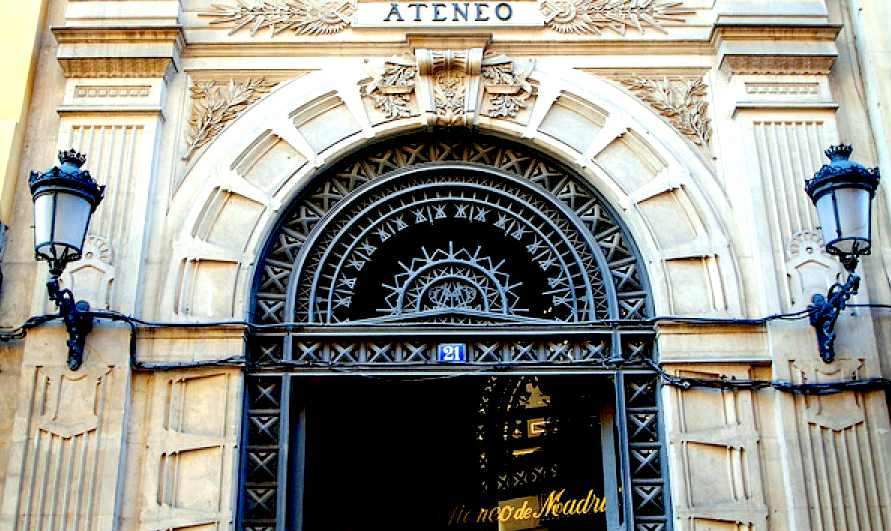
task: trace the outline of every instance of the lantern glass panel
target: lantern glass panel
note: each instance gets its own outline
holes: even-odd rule
[[[62,192],[58,194],[56,205],[56,212],[54,236],[56,242],[75,248],[78,252],[82,249],[92,210],[92,206],[89,201],[77,195]]]
[[[839,188],[825,194],[817,200],[816,207],[826,245],[829,251],[844,254],[861,254],[869,250],[870,244],[869,240],[870,214],[869,205],[871,197],[869,191],[859,188]]]
[[[34,202],[34,222],[35,250],[38,254],[48,256],[53,256],[51,247],[53,224],[53,217],[56,194],[49,193],[38,196]]]
[[[40,255],[58,259],[71,254],[79,254],[82,248],[92,209],[91,203],[81,196],[59,191],[40,195],[35,201],[35,251]]]

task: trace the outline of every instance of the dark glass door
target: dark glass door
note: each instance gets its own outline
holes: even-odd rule
[[[385,380],[354,377],[303,378],[295,388],[295,411],[302,411],[298,425],[304,456],[297,478],[304,483],[291,491],[302,493],[302,528],[306,531],[367,531],[385,529],[394,531],[477,530],[481,531],[526,530],[572,531],[608,529],[607,522],[616,518],[616,493],[605,492],[604,484],[615,490],[615,468],[610,409],[613,399],[611,382],[605,378],[506,376],[415,380],[403,378]]]

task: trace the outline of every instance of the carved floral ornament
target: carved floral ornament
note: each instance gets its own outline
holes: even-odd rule
[[[272,37],[289,30],[299,35],[321,35],[338,33],[352,26],[364,7],[356,0],[235,0],[225,4],[212,4],[211,10],[198,15],[213,18],[209,24],[229,26],[231,35],[248,27],[252,37],[266,28]],[[631,29],[643,34],[649,29],[666,33],[666,26],[684,24],[686,16],[693,14],[694,10],[684,7],[682,0],[540,0],[537,7],[545,26],[559,33],[599,35],[611,31],[623,36]],[[371,20],[372,27],[394,27],[422,22],[472,25],[477,22],[488,26],[493,19],[489,16],[481,18],[482,8],[493,8],[485,2],[468,2],[450,3],[456,11],[451,18],[443,14],[439,7],[447,4],[393,2],[387,17],[373,16]],[[509,2],[499,2],[494,7],[498,21],[507,22],[517,25],[518,21],[512,19],[513,11]],[[541,26],[542,20],[538,19],[535,24],[525,23],[532,26]],[[400,6],[407,13],[403,18]],[[476,17],[468,16],[475,11]]]

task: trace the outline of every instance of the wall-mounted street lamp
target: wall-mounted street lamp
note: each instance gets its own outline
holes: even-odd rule
[[[99,186],[89,173],[80,167],[86,162],[86,156],[73,150],[59,152],[60,165],[41,173],[32,170],[28,181],[34,203],[35,259],[47,261],[49,266],[49,276],[47,283],[49,299],[55,302],[68,332],[68,368],[76,371],[82,363],[86,336],[92,330],[93,320],[87,301],[75,301],[73,294],[69,289],[60,289],[59,279],[67,264],[80,259],[91,216],[103,198],[105,186]]]
[[[848,145],[831,146],[824,154],[832,161],[820,169],[813,178],[806,181],[805,189],[816,207],[827,252],[837,257],[850,275],[844,284],[835,283],[825,296],[818,294],[812,298],[812,303],[808,308],[810,322],[816,329],[821,359],[828,363],[834,360],[835,323],[849,300],[859,289],[860,278],[855,272],[860,256],[871,254],[871,204],[880,180],[879,168],[868,169],[849,159],[853,149]]]

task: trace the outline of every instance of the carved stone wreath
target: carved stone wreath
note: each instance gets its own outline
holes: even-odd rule
[[[349,27],[357,6],[357,0],[236,0],[237,4],[213,4],[210,12],[199,13],[199,16],[214,17],[209,24],[230,26],[231,28],[230,35],[248,27],[252,36],[256,35],[261,29],[268,29],[273,36],[290,30],[297,34],[320,35],[337,33]]]
[[[683,2],[675,0],[540,0],[540,8],[545,18],[545,25],[560,33],[601,34],[607,29],[624,36],[630,27],[644,34],[647,29],[653,29],[665,33],[665,25],[684,23],[684,15],[693,14],[692,10],[682,7]]]
[[[688,137],[693,143],[701,147],[708,147],[712,132],[708,109],[707,86],[701,76],[648,77],[634,76],[632,77],[620,77],[615,79],[664,117],[681,133]]]
[[[250,105],[269,92],[277,85],[278,81],[261,78],[240,80],[230,80],[228,83],[214,80],[194,83],[191,88],[192,106],[189,122],[189,129],[186,135],[186,151],[182,159],[189,159],[197,151],[216,137],[226,125],[240,114]]]

